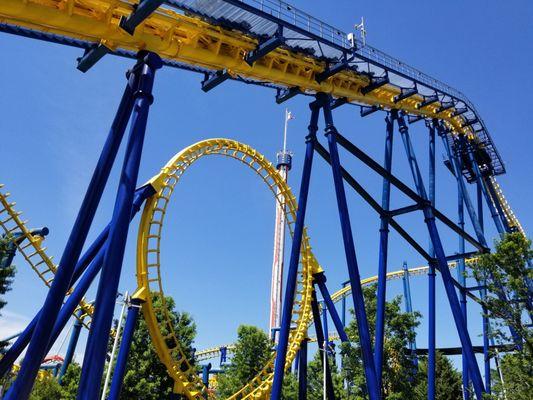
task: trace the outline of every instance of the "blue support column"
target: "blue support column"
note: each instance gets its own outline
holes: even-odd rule
[[[437,260],[439,270],[441,274],[444,286],[461,342],[463,351],[468,361],[468,367],[476,396],[478,400],[482,399],[484,387],[473,349],[472,344],[455,290],[452,277],[447,265],[445,253],[442,244],[436,225],[434,213],[428,202],[423,204],[423,209],[425,220]],[[400,131],[410,166],[414,182],[421,198],[427,201],[427,195],[416,159],[405,122],[404,117],[398,119]]]
[[[486,186],[480,170],[475,160],[471,150],[468,146],[467,149],[470,161],[473,170],[476,176],[478,187],[480,187],[483,194],[490,213],[496,228],[500,236],[504,236],[505,231],[500,218],[493,202],[490,194]]]
[[[428,284],[428,373],[428,400],[435,400],[436,394],[436,281],[436,266],[434,262],[429,261]],[[429,131],[429,199],[432,206],[435,206],[435,132],[438,121],[435,119],[428,125]],[[429,255],[435,258],[435,253],[431,238],[430,237],[429,250]]]
[[[209,379],[210,371],[212,367],[211,363],[209,363],[205,365],[202,365],[202,381],[206,388],[210,387],[209,386]]]
[[[485,248],[488,248],[487,243],[482,230],[479,219],[476,213],[467,189],[462,173],[463,167],[461,155],[466,145],[464,138],[460,137],[456,143],[457,149],[453,153],[446,136],[445,132],[441,130],[439,133],[442,137],[444,146],[446,150],[448,157],[452,164],[454,173],[457,181],[459,208],[460,220],[462,220],[462,225],[458,224],[464,231],[464,205],[466,205],[467,211],[478,240]],[[464,249],[465,242],[464,237],[460,237],[460,248],[464,248],[459,254],[464,254]]]
[[[408,314],[413,312],[412,304],[412,300],[410,286],[410,278],[408,269],[406,261],[403,264],[403,274],[402,279],[404,296],[405,304],[405,309]],[[416,370],[418,370],[418,358],[416,352],[416,340],[409,341],[409,347],[413,361],[413,364]],[[413,329],[413,334],[415,333]]]
[[[462,177],[462,167],[460,157],[454,157],[452,154],[452,159],[454,159],[455,169],[457,181],[457,193],[458,225],[463,231],[465,227],[464,214],[464,190],[466,190]],[[457,261],[458,265],[457,272],[457,279],[461,286],[460,293],[460,303],[465,325],[467,326],[467,303],[465,287],[466,287],[465,266],[465,260],[462,258]],[[462,357],[462,375],[463,397],[464,400],[470,400],[468,365],[467,358],[463,352]],[[459,254],[463,254],[465,251],[465,241],[463,237],[459,235]]]
[[[319,109],[315,107],[311,111],[311,118],[309,128],[309,133],[306,139],[306,150],[300,188],[297,213],[292,244],[282,313],[282,317],[279,338],[276,355],[273,383],[271,394],[271,400],[280,400],[281,394],[289,335],[294,301],[294,293],[296,288],[298,269],[307,202],[310,183],[312,163],[313,159],[319,113]]]
[[[325,343],[325,336],[320,318],[320,312],[316,296],[316,292],[317,291],[313,290],[312,295],[312,300],[311,305],[316,335],[317,342],[319,350],[319,353],[326,350]],[[326,376],[325,378],[326,382],[326,396],[328,400],[335,400],[331,371],[329,363],[326,363],[324,368],[324,358],[322,353],[320,358],[322,366],[322,370],[326,369],[325,370]]]
[[[328,320],[327,315],[328,317],[328,307],[325,301],[321,301],[322,311],[322,320],[324,336],[324,348],[326,352],[326,354],[329,350],[329,337]]]
[[[307,400],[307,347],[308,339],[306,338],[302,341],[299,353],[298,380],[298,400]]]
[[[74,354],[78,341],[82,326],[82,320],[83,311],[79,310],[76,315],[69,342],[66,354],[59,373],[58,382],[61,386],[62,382],[62,379],[66,372],[73,359]]]
[[[335,306],[332,300],[329,292],[326,285],[326,278],[323,272],[314,275],[314,279],[319,288],[324,300],[325,305],[324,309],[328,310],[334,324],[337,332],[342,342],[347,342],[348,338],[344,330],[344,326],[338,314]],[[328,336],[326,332],[326,339]]]
[[[110,390],[108,400],[118,400],[119,398],[126,369],[127,361],[138,317],[143,300],[139,298],[132,298],[128,310],[126,322],[121,340],[120,349],[117,358],[116,364],[113,372],[113,376]],[[97,392],[99,393],[100,389],[100,385],[98,385]]]
[[[482,320],[483,328],[483,346],[484,362],[485,382],[485,386],[487,393],[491,394],[491,372],[489,335],[490,323],[487,314],[488,310],[484,307],[482,308],[483,316]],[[482,233],[484,234],[484,224],[483,201],[483,196],[482,183],[478,180],[476,180],[477,196],[477,205],[479,222]],[[484,288],[480,290],[480,297],[483,302],[487,294],[486,283],[486,279],[483,283]]]
[[[94,172],[59,264],[60,265],[48,293],[37,322],[28,348],[27,355],[24,359],[16,379],[6,396],[6,400],[24,400],[28,398],[49,341],[52,327],[56,319],[73,276],[75,266],[78,260],[113,164],[133,107],[133,93],[135,81],[135,77],[130,77],[122,98],[116,115]]]
[[[376,318],[375,339],[374,360],[376,372],[377,386],[381,392],[382,384],[383,352],[385,329],[386,288],[387,280],[387,263],[388,251],[389,221],[387,216],[384,213],[380,218],[380,237],[379,250],[378,273],[377,304]],[[394,121],[397,117],[397,110],[392,110],[386,118],[386,133],[384,163],[384,167],[387,172],[391,174],[392,164],[393,138],[394,128]],[[381,206],[384,211],[389,211],[390,205],[390,191],[391,185],[389,179],[383,177],[382,192],[382,201]]]
[[[325,132],[328,142],[334,183],[345,251],[352,291],[352,295],[360,340],[363,364],[369,396],[370,400],[378,400],[380,397],[380,389],[377,384],[376,372],[375,368],[370,335],[363,294],[353,238],[342,174],[336,138],[337,132],[333,122],[330,106],[330,97],[324,94],[318,94],[317,99],[322,105],[326,125]]]
[[[474,157],[471,147],[467,145],[468,156],[478,184],[478,188],[480,188],[483,193],[487,205],[499,234],[502,236],[506,233],[492,199],[478,165]],[[522,344],[522,338],[513,327],[509,326],[510,333],[517,348],[521,348]],[[503,289],[497,292],[497,294],[501,301],[507,302],[508,300]]]
[[[346,296],[343,296],[342,299],[342,306],[341,310],[342,314],[341,318],[342,320],[342,326],[345,327],[346,327]],[[345,281],[347,282],[343,282],[342,287],[345,288],[348,284],[349,286],[349,281]]]
[[[107,248],[104,258],[95,304],[95,312],[89,335],[78,392],[77,400],[94,400],[98,398],[107,349],[107,345],[112,322],[114,307],[119,281],[133,201],[135,187],[137,180],[148,115],[149,108],[153,101],[152,90],[156,70],[162,66],[161,58],[153,53],[145,53],[131,74],[138,75],[138,86],[134,94],[135,102],[129,136],[118,190],[111,222]]]

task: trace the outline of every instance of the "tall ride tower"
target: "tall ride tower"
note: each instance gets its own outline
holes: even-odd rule
[[[277,344],[278,336],[276,333],[280,326],[281,319],[283,273],[285,238],[286,223],[284,211],[285,205],[285,200],[282,194],[278,191],[277,195],[276,208],[273,257],[272,274],[270,304],[270,317],[269,321],[271,336]],[[291,112],[286,109],[285,114],[284,126],[283,149],[277,153],[277,163],[276,167],[284,181],[286,182],[288,177],[288,172],[291,168],[292,160],[292,153],[286,150],[287,129],[289,121],[294,118]]]

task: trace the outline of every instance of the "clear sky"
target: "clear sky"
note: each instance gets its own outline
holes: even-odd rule
[[[297,0],[294,5],[346,31],[364,15],[370,44],[463,91],[480,111],[506,164],[507,174],[498,178],[508,199],[527,233],[532,226],[532,180],[530,95],[533,88],[531,51],[533,4],[525,0],[511,2],[450,0],[446,2],[408,1],[357,2],[345,0],[330,2],[306,2]],[[2,90],[0,97],[0,131],[2,135],[0,182],[5,184],[31,227],[49,226],[51,232],[46,241],[49,253],[59,260],[125,84],[124,73],[133,61],[107,56],[85,75],[74,68],[81,50],[0,34]],[[166,293],[174,296],[178,309],[190,312],[198,323],[197,349],[233,342],[239,323],[255,324],[267,330],[274,217],[274,203],[270,193],[255,175],[236,162],[219,158],[202,160],[187,172],[174,194],[163,241],[163,272]],[[276,106],[272,90],[227,82],[206,94],[200,90],[201,75],[165,68],[157,73],[154,91],[155,100],[150,113],[139,182],[147,180],[178,151],[200,139],[224,136],[246,142],[273,160],[282,143],[284,107],[289,107],[297,118],[290,122],[288,143],[295,156],[289,181],[297,194],[308,118],[307,98],[295,98],[285,104]],[[307,221],[314,251],[326,271],[331,292],[337,290],[347,275],[331,174],[326,164],[317,156],[312,180]],[[0,321],[0,338],[22,328],[38,309],[46,294],[44,286],[19,256],[15,259],[19,272]],[[377,274],[378,218],[353,192],[347,192],[362,277]],[[381,162],[384,138],[384,113],[361,119],[357,108],[346,107],[336,110],[334,115],[338,130]],[[444,150],[438,142],[437,205],[456,220],[456,184],[440,160]],[[439,281],[437,326],[438,346],[455,346],[459,343],[444,292]],[[391,233],[389,270],[398,270],[405,259],[411,267],[424,263],[395,233]],[[135,246],[138,218],[131,226],[120,286],[121,291],[134,291]],[[382,179],[342,152],[341,157],[356,178],[379,200]],[[110,218],[118,176],[118,162],[102,201],[91,235],[93,239]],[[421,123],[411,129],[422,170],[427,171],[427,132]],[[427,284],[424,276],[412,279],[414,308],[426,315]],[[398,218],[423,245],[428,241],[421,214]],[[396,136],[393,172],[411,184],[399,136]],[[481,344],[479,308],[472,304],[469,321],[474,343]],[[443,241],[448,254],[457,252],[457,238],[442,228]],[[426,347],[427,325],[423,319],[418,331],[418,347]],[[389,297],[402,293],[400,281],[390,282]],[[393,191],[393,205],[407,205],[405,198]],[[486,218],[488,241],[497,236],[491,222]]]

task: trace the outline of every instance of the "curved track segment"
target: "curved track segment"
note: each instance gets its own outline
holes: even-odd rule
[[[200,399],[205,393],[205,387],[197,374],[197,370],[188,359],[176,336],[167,306],[163,303],[160,309],[156,309],[152,299],[153,294],[159,295],[164,300],[164,291],[161,275],[161,240],[167,207],[175,187],[185,172],[193,163],[206,156],[220,156],[240,161],[255,172],[265,183],[280,204],[285,204],[285,213],[289,231],[292,236],[297,207],[296,201],[290,189],[276,169],[265,157],[247,145],[228,139],[209,139],[197,143],[183,150],[167,163],[160,173],[149,182],[157,192],[146,203],[140,223],[137,250],[137,271],[138,291],[144,300],[142,310],[155,348],[162,362],[175,382],[175,390],[191,399]],[[293,324],[296,328],[291,332],[287,356],[286,367],[290,366],[296,355],[302,340],[307,337],[307,328],[311,319],[312,276],[321,270],[311,250],[306,232],[302,245],[295,304],[292,317]],[[231,397],[233,399],[252,398],[267,398],[272,384],[274,358],[272,358],[260,373],[250,382]],[[165,316],[161,321],[156,317],[158,313]]]
[[[20,219],[21,212],[18,212],[14,209],[15,203],[8,200],[9,194],[0,192],[0,227],[3,231],[5,235],[22,234],[26,241],[15,241],[18,253],[22,255],[26,261],[47,287],[50,287],[58,267],[46,253],[46,247],[41,246],[43,238],[32,234],[30,230],[25,226],[27,222]],[[77,311],[72,314],[81,321],[86,328],[89,328],[90,323],[93,312],[93,307],[82,299],[78,308],[83,310],[83,314],[78,314]],[[0,184],[0,190],[4,187]]]

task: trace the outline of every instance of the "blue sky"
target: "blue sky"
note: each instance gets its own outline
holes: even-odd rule
[[[533,5],[525,0],[510,3],[492,1],[404,2],[356,2],[343,0],[334,2],[293,1],[294,5],[346,31],[364,15],[370,44],[461,90],[472,100],[486,122],[509,172],[498,180],[527,233],[532,223],[532,166],[530,154],[531,111],[528,105],[533,83],[530,75]],[[0,131],[2,135],[0,178],[32,227],[47,225],[51,232],[46,241],[49,253],[59,259],[125,84],[124,72],[133,62],[109,56],[84,75],[74,67],[79,50],[1,34],[0,43],[4,55],[0,67],[2,83]],[[197,349],[234,341],[237,326],[243,322],[267,329],[274,216],[274,203],[270,193],[254,174],[235,162],[218,158],[202,160],[189,170],[174,194],[163,243],[165,291],[174,296],[179,309],[191,312],[198,324]],[[283,105],[275,105],[273,91],[228,81],[207,94],[200,91],[200,75],[165,68],[157,73],[154,91],[155,100],[150,113],[139,182],[147,180],[179,150],[199,140],[212,137],[227,137],[246,142],[273,160],[281,145],[284,108],[289,107],[297,118],[290,122],[288,145],[294,153],[294,165],[288,180],[297,194],[308,117],[307,98],[295,98]],[[347,276],[331,175],[327,165],[317,156],[312,180],[307,221],[314,251],[326,271],[331,292],[336,290]],[[18,275],[1,320],[0,336],[23,327],[39,307],[47,292],[23,260],[17,257]],[[379,218],[350,190],[348,198],[362,277],[376,275]],[[346,107],[336,110],[334,116],[339,131],[381,162],[384,134],[384,113],[361,119],[356,108]],[[440,161],[444,150],[439,142],[437,153],[437,206],[456,220],[456,184]],[[444,291],[438,282],[438,346],[453,346],[459,344]],[[398,270],[405,259],[411,267],[424,263],[395,233],[391,233],[389,270]],[[115,167],[90,234],[93,239],[111,216],[119,167]],[[134,291],[135,245],[138,219],[131,224],[120,289]],[[346,166],[378,200],[382,179],[342,152]],[[412,136],[422,169],[427,172],[427,134],[423,125],[412,127]],[[428,241],[421,214],[398,219],[422,244]],[[413,306],[425,315],[427,287],[425,278],[413,278]],[[411,183],[401,143],[396,136],[393,173]],[[474,342],[481,343],[479,309],[472,304],[469,322]],[[457,251],[457,238],[444,229],[440,230],[448,254]],[[418,347],[426,347],[427,326],[423,319],[419,329]],[[401,293],[401,281],[390,282],[389,297]],[[407,205],[405,198],[393,191],[393,205]],[[487,217],[487,235],[490,241],[497,234]]]

